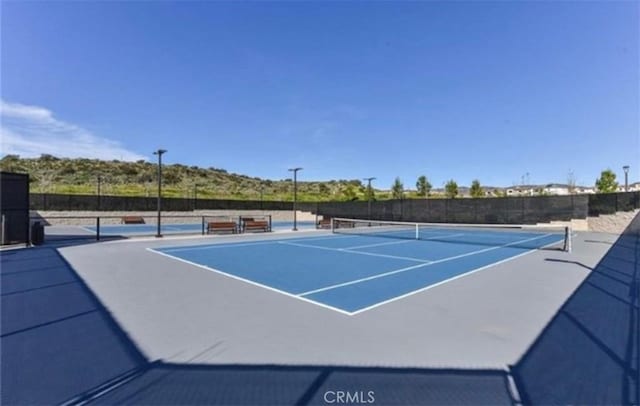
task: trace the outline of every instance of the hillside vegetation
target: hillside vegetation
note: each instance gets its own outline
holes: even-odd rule
[[[157,188],[157,165],[146,161],[126,162],[116,160],[106,161],[91,159],[68,159],[45,155],[38,158],[24,158],[14,155],[8,155],[0,160],[0,170],[14,172],[29,173],[31,177],[31,191],[36,193],[97,194],[99,176],[102,195],[140,196],[156,196]],[[282,180],[271,180],[231,173],[221,169],[173,164],[163,166],[163,196],[193,198],[196,193],[198,198],[238,199],[257,200],[291,200],[293,191],[292,181],[288,179]],[[298,200],[303,201],[338,201],[366,199],[366,188],[360,180],[332,180],[323,182],[298,182]],[[382,199],[391,197],[389,192],[375,191],[375,198]]]

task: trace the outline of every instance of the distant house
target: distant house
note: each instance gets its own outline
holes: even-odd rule
[[[565,184],[547,184],[544,188],[544,192],[551,195],[566,195],[570,194],[569,191],[569,186]]]
[[[535,195],[536,189],[536,187],[531,185],[522,185],[524,186],[511,187],[506,189],[505,192],[507,196],[531,196]]]
[[[595,187],[590,187],[578,186],[577,188],[576,186],[575,192],[578,194],[595,194],[596,192],[596,191]]]
[[[636,182],[636,183],[629,184],[628,189],[629,193],[630,192],[640,191],[640,182]],[[625,190],[624,183],[620,184],[619,184],[617,192],[624,192]]]

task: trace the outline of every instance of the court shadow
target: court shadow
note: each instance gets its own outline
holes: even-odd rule
[[[585,268],[589,270],[592,270],[592,268],[580,262],[576,261],[565,260],[553,258],[545,258],[545,261],[554,262],[564,263],[569,264],[577,265],[581,267]]]
[[[527,352],[511,370],[524,404],[640,404],[638,365],[640,335],[639,314],[640,264],[640,215],[638,215],[554,317]],[[589,267],[574,261],[561,261],[579,265],[585,268]]]
[[[0,404],[51,404],[64,402],[91,388],[103,385],[118,377],[140,369],[147,364],[145,358],[118,326],[107,311],[55,248],[39,247],[2,253],[0,257],[1,317],[0,327],[1,385]]]
[[[584,242],[589,243],[596,243],[608,245],[613,245],[613,242],[608,241],[596,240],[585,239]]]
[[[130,404],[151,405],[155,404],[228,405],[324,405],[333,403],[399,405],[513,405],[514,401],[509,392],[506,372],[495,370],[456,370],[335,367],[331,366],[211,365],[183,365],[156,363],[151,366],[145,374],[99,398],[93,403],[100,404]]]

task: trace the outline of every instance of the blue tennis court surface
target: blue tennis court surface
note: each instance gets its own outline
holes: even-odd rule
[[[141,235],[152,234],[157,231],[157,224],[119,224],[115,225],[102,225],[99,232],[103,235]],[[202,232],[202,222],[196,223],[175,224],[165,223],[161,224],[161,229],[163,234],[196,233]],[[287,221],[272,221],[272,230],[292,229],[294,222]],[[315,228],[315,222],[311,221],[299,221],[297,224],[298,228]],[[86,226],[85,229],[94,233],[98,229],[94,226]]]
[[[564,236],[550,233],[498,233],[487,231],[472,233],[434,231],[423,240],[387,238],[357,235],[328,235],[316,237],[272,240],[253,242],[172,247],[149,250],[198,266],[306,301],[351,315],[435,286],[444,282],[544,247],[562,243]]]

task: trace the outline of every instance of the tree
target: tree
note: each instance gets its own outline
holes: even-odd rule
[[[458,186],[456,182],[452,179],[447,182],[445,186],[445,193],[448,198],[455,198],[458,194]]]
[[[470,189],[470,193],[472,197],[483,197],[484,193],[479,181],[478,179],[472,181],[472,184]]]
[[[597,179],[595,183],[597,189],[599,193],[611,193],[616,191],[618,187],[618,183],[616,181],[616,176],[614,172],[610,169],[606,169],[601,172],[600,178]]]
[[[404,186],[399,177],[396,177],[394,182],[392,186],[392,197],[395,199],[400,199],[404,198]]]
[[[355,187],[351,184],[343,184],[340,189],[341,196],[341,200],[350,201],[357,200],[357,193]]]
[[[417,179],[416,186],[418,196],[425,197],[429,196],[432,186],[430,182],[428,180],[426,176],[422,175]]]

